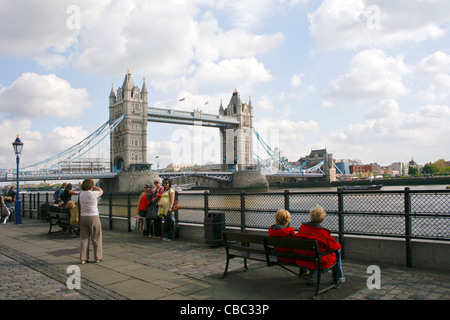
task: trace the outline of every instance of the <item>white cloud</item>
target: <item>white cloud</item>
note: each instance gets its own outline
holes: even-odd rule
[[[331,134],[329,139],[326,143],[330,150],[346,150],[346,155],[340,155],[346,157],[359,157],[365,162],[377,162],[381,164],[390,164],[393,159],[403,159],[413,156],[416,161],[424,162],[436,160],[448,156],[448,136],[450,136],[450,107],[443,105],[424,105],[414,112],[407,113],[401,110],[396,101],[390,99],[380,103],[366,112],[366,121],[349,125],[342,131]]]
[[[209,62],[200,66],[195,76],[195,82],[201,83],[205,83],[209,85],[222,84],[229,86],[239,84],[252,84],[269,81],[273,78],[270,73],[263,64],[259,62],[256,58],[251,58],[247,59],[225,59],[217,63]]]
[[[384,51],[377,49],[363,50],[352,58],[349,72],[331,83],[331,88],[323,93],[325,106],[330,106],[337,102],[362,102],[374,99],[380,99],[393,98],[407,93],[407,89],[402,82],[402,76],[409,73],[409,68],[403,61],[403,56],[390,57],[385,55]]]
[[[253,59],[257,55],[267,52],[278,46],[284,39],[283,34],[254,34],[249,31],[235,29],[223,30],[218,26],[218,21],[210,10],[200,15],[196,2],[166,1],[162,0],[142,3],[135,0],[128,0],[106,6],[99,16],[85,23],[80,33],[80,40],[76,51],[70,56],[75,65],[84,70],[91,70],[105,74],[122,74],[125,66],[129,66],[131,70],[139,70],[143,74],[147,74],[157,81],[166,81],[177,76],[181,80],[195,75],[198,69],[201,71],[212,64],[221,64],[238,59]]]
[[[400,109],[398,103],[393,99],[389,99],[387,100],[381,101],[378,105],[366,111],[365,117],[368,119],[376,120],[377,119],[382,119],[395,118],[399,113]]]
[[[297,88],[301,86],[302,84],[302,78],[304,78],[305,74],[303,73],[299,73],[301,74],[294,74],[291,78],[291,85],[293,88]]]
[[[11,144],[14,140],[17,133],[24,144],[24,146],[21,158],[21,167],[29,166],[52,157],[74,145],[80,141],[88,135],[88,131],[79,126],[59,127],[54,127],[51,131],[43,132],[36,131],[32,129],[33,121],[28,118],[23,118],[18,120],[5,119],[0,124],[0,130],[5,138],[0,140],[0,168],[5,169],[15,168],[15,159],[13,149]]]
[[[242,28],[246,29],[255,27],[261,24],[261,22],[274,8],[276,1],[270,0],[248,0],[244,1],[238,0],[220,0],[215,2],[215,6],[219,9],[224,10],[228,14],[231,21],[234,26],[238,28]]]
[[[258,110],[264,111],[267,112],[271,112],[276,109],[275,108],[271,100],[267,95],[264,95],[258,99],[255,104],[256,105],[257,105]]]
[[[76,117],[80,115],[86,107],[92,106],[88,96],[87,90],[83,88],[79,89],[72,88],[69,82],[63,79],[59,78],[54,74],[42,75],[27,72],[23,74],[9,86],[0,88],[0,111],[11,116],[41,117],[54,116],[62,118],[65,117]]]
[[[447,31],[442,24],[450,20],[448,13],[450,9],[450,1],[425,1],[402,0],[379,3],[367,0],[324,0],[317,10],[309,14],[310,26],[310,31],[320,49],[357,48],[363,46],[397,46],[403,43],[418,43],[430,39],[436,39],[443,36]]]
[[[436,51],[436,52],[425,58],[421,60],[418,64],[416,69],[420,73],[430,74],[443,73],[450,72],[450,56],[445,53],[441,51]]]
[[[434,103],[444,101],[449,101],[450,97],[450,75],[446,74],[440,74],[436,76],[430,83],[428,87],[423,90],[419,91],[419,96],[426,100]]]

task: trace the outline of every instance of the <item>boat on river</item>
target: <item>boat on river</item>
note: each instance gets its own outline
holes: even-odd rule
[[[339,190],[348,191],[358,191],[363,190],[361,191],[372,190],[379,190],[384,186],[382,185],[353,185],[349,186],[344,186],[336,188]]]

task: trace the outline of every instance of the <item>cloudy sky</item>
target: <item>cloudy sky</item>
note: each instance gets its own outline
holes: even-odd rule
[[[290,160],[296,160],[314,149],[325,148],[338,159],[347,158],[383,165],[413,160],[422,164],[443,158],[450,161],[450,1],[444,0],[218,0],[96,0],[45,0],[39,1],[1,0],[0,8],[0,169],[15,168],[15,160],[11,144],[18,133],[25,144],[21,163],[28,165],[61,152],[88,135],[108,119],[108,99],[112,84],[117,91],[129,69],[136,84],[141,88],[144,78],[149,92],[149,106],[191,111],[198,108],[207,113],[217,114],[221,99],[227,105],[235,88],[245,103],[251,100],[254,110],[254,124],[256,131],[278,137],[268,142]],[[173,159],[180,144],[180,131],[194,140],[195,130],[174,125],[148,123],[148,160],[153,163],[158,154],[161,167],[173,162],[219,162],[218,154],[210,145],[218,141],[217,129],[201,130],[205,151],[201,158]],[[256,152],[262,157],[266,156],[255,141]]]

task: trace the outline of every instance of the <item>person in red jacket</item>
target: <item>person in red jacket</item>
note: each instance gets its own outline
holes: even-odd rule
[[[345,280],[341,264],[340,252],[341,246],[331,235],[331,231],[321,226],[321,224],[324,220],[327,214],[325,210],[319,206],[317,206],[310,211],[311,222],[303,223],[299,229],[296,237],[303,239],[312,239],[318,241],[319,248],[319,252],[334,251],[336,253],[331,253],[321,258],[321,269],[325,269],[330,267],[337,261],[337,276],[338,282],[344,282]],[[307,267],[310,270],[309,275],[311,280],[314,280],[317,267],[316,263],[311,261],[297,261],[297,264]],[[300,254],[311,255],[311,252],[296,249],[295,252]]]
[[[276,224],[272,225],[269,229],[269,236],[279,237],[294,238],[296,237],[296,232],[295,234],[294,228],[289,226],[291,216],[289,211],[281,209],[275,214],[275,218]],[[286,258],[277,257],[277,261],[288,263],[295,263],[295,260]],[[274,247],[274,251],[287,252],[292,252],[291,249],[280,247]]]

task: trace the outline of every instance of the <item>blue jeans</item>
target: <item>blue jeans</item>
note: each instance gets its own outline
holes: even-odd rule
[[[344,275],[341,262],[341,252],[340,250],[336,250],[335,253],[337,261],[336,272],[336,277],[337,279],[344,278]],[[313,269],[313,270],[310,269],[309,277],[313,279],[316,275],[316,270]]]
[[[164,219],[164,233],[166,238],[173,240],[175,236],[175,217],[173,213],[171,212],[167,212],[163,219]]]

